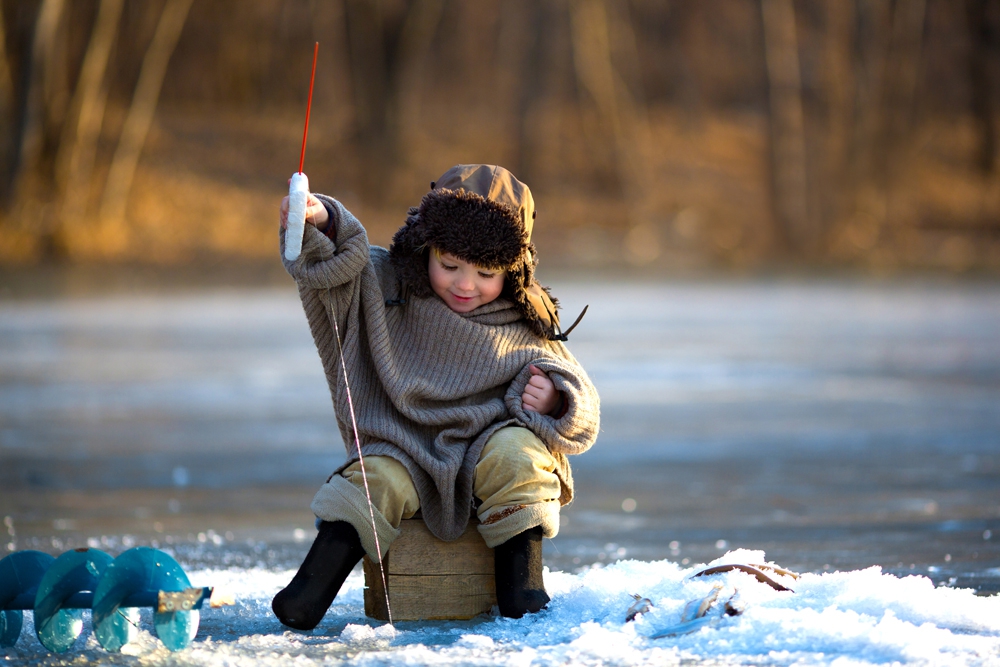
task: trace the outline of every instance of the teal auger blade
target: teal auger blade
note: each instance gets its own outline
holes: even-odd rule
[[[95,549],[80,549],[67,552],[58,557],[42,578],[35,600],[34,611],[35,630],[40,642],[51,652],[60,653],[69,649],[80,635],[83,627],[83,611],[81,607],[89,607],[83,603],[89,596],[78,594],[89,593],[90,601],[100,579],[113,560],[110,555]],[[77,600],[75,604],[69,601],[75,595]]]
[[[179,592],[191,587],[187,576],[173,558],[161,551],[147,547],[136,547],[121,554],[108,566],[95,591],[93,602],[93,622],[95,634],[103,647],[110,652],[116,652],[135,637],[138,615],[126,605],[155,604],[147,601],[155,600],[160,591]],[[200,616],[197,610],[154,612],[154,627],[159,638],[170,651],[177,651],[186,647],[196,634]]]
[[[23,622],[23,608],[31,608],[38,585],[46,571],[55,560],[51,555],[38,551],[29,550],[12,553],[0,561],[0,647],[11,647],[17,642]]]

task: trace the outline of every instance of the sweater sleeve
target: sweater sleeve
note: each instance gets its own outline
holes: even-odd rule
[[[599,429],[599,418],[600,406],[597,391],[584,370],[573,360],[555,357],[535,359],[532,364],[547,373],[558,391],[563,392],[567,404],[559,418],[524,410],[521,400],[522,395],[531,375],[527,364],[511,382],[505,397],[505,401],[510,414],[523,423],[543,441],[554,454],[580,454],[590,448],[596,440]]]
[[[316,195],[326,207],[331,217],[329,228],[326,234],[317,230],[315,226],[307,224],[304,229],[302,252],[296,260],[290,261],[284,258],[285,234],[280,232],[280,248],[282,260],[287,272],[302,286],[314,289],[325,289],[338,287],[354,280],[369,263],[369,246],[366,232],[360,222],[336,200],[323,195]]]

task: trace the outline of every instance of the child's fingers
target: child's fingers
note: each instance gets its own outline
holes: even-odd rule
[[[555,396],[541,397],[537,397],[526,394],[522,396],[522,406],[526,412],[548,413],[555,406]]]
[[[545,392],[544,388],[529,385],[525,387],[524,392],[522,396],[526,396],[531,398],[540,400],[544,398]]]
[[[526,386],[536,387],[540,389],[545,389],[554,388],[554,385],[550,379],[546,376],[542,375],[543,376],[532,376]]]
[[[543,389],[530,385],[526,385],[522,393],[522,401],[526,399],[532,401],[536,401],[543,397],[544,391]]]
[[[522,406],[526,412],[542,412],[542,408],[550,404],[555,394],[554,384],[546,373],[533,364],[529,364],[529,369],[531,376],[525,386],[522,395]]]
[[[286,195],[282,200],[279,210],[279,219],[281,228],[284,229],[287,227],[287,223],[288,205],[289,199]]]
[[[305,213],[305,217],[308,222],[315,225],[317,221],[316,219],[322,208],[322,204],[315,206],[308,206]]]
[[[309,194],[305,211],[306,220],[308,223],[318,227],[326,225],[329,220],[329,216],[325,207],[321,200]]]
[[[307,213],[315,211],[317,208],[323,206],[317,198],[310,194],[307,196],[306,207]]]

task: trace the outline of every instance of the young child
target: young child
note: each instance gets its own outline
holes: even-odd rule
[[[272,609],[283,624],[308,631],[320,622],[349,573],[365,554],[380,561],[397,535],[400,521],[420,511],[429,530],[444,541],[458,538],[475,510],[486,545],[495,549],[495,575],[499,612],[511,618],[542,609],[549,600],[542,581],[541,539],[558,533],[559,507],[571,501],[574,489],[566,455],[584,452],[595,442],[599,423],[599,398],[588,376],[561,341],[555,303],[534,279],[535,251],[530,239],[535,213],[530,189],[504,168],[490,165],[458,165],[442,175],[395,235],[389,250],[369,245],[364,228],[337,200],[310,195],[301,256],[284,265],[295,280],[325,372],[348,459],[318,491],[310,507],[319,520],[319,533],[292,582],[274,597]],[[372,521],[355,444],[348,392],[349,388],[375,517]],[[337,333],[341,339],[349,387],[344,382]],[[281,208],[282,228],[287,219],[287,197]]]

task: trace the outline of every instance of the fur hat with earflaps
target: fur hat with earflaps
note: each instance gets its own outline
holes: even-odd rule
[[[428,256],[431,246],[489,270],[506,271],[502,296],[512,301],[534,332],[541,337],[556,340],[565,340],[565,334],[560,330],[555,299],[533,278],[537,259],[531,236],[535,213],[530,189],[502,167],[478,164],[454,166],[431,185],[431,191],[424,196],[419,207],[411,208],[405,223],[395,234],[389,250],[391,262],[406,291],[416,296],[427,297],[434,293],[428,277]]]

